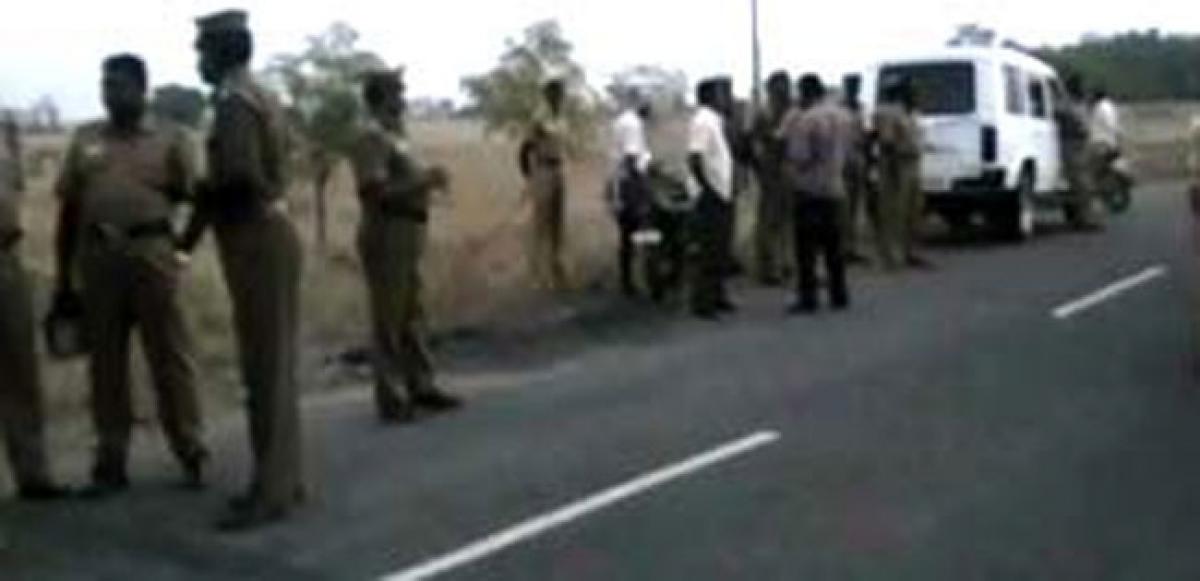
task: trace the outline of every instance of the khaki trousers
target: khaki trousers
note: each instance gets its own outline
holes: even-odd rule
[[[531,198],[533,210],[533,235],[530,261],[534,278],[540,284],[549,288],[560,290],[566,286],[566,271],[564,262],[565,242],[565,198],[566,192],[565,177],[561,167],[545,166],[534,168],[528,181],[528,192]]]
[[[194,461],[206,454],[202,439],[201,411],[196,390],[196,376],[192,340],[179,300],[180,274],[171,240],[165,236],[117,242],[103,242],[87,237],[81,259],[84,288],[83,296],[90,347],[91,410],[98,441],[94,476],[99,478],[124,476],[134,417],[130,373],[132,332],[137,329],[150,370],[160,422],[172,451],[181,462]]]
[[[919,162],[892,160],[886,160],[881,169],[881,189],[879,203],[879,213],[880,231],[877,237],[880,259],[886,268],[896,268],[905,260],[913,255],[918,244],[925,213],[925,196],[920,183],[921,168]]]
[[[34,313],[27,275],[18,257],[10,250],[0,250],[0,379],[0,422],[8,458],[18,487],[31,487],[49,483],[49,472],[44,437],[44,411],[41,380],[35,348]]]
[[[426,236],[426,226],[406,218],[373,217],[364,221],[358,233],[358,247],[365,273],[371,312],[373,344],[373,362],[376,378],[376,401],[382,410],[400,405],[403,400],[397,385],[403,383],[412,395],[433,389],[433,363],[428,346],[420,267]]]
[[[216,225],[216,236],[224,274],[231,299],[242,376],[247,392],[247,409],[253,458],[251,492],[257,501],[273,508],[285,508],[295,503],[303,492],[299,391],[297,382],[299,297],[303,259],[300,241],[293,225],[284,214],[275,212],[249,220]]]

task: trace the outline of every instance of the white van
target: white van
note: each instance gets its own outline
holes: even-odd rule
[[[1007,238],[1024,240],[1033,235],[1037,208],[1049,206],[1060,207],[1064,198],[1059,139],[1054,115],[1055,101],[1062,93],[1057,74],[1051,67],[1026,53],[1006,47],[954,46],[926,54],[889,59],[865,70],[863,86],[869,111],[879,102],[882,88],[893,79],[907,77],[916,87],[925,143],[922,177],[930,211],[939,215],[953,227],[967,226],[979,214]]]

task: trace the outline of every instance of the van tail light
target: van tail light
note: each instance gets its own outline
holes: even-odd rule
[[[996,127],[988,125],[983,127],[981,133],[981,155],[983,163],[995,163],[998,158],[998,132]]]

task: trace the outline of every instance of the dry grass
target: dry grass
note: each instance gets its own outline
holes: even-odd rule
[[[1181,178],[1187,175],[1188,133],[1192,118],[1200,114],[1200,103],[1161,102],[1137,105],[1123,108],[1124,122],[1136,171],[1140,179],[1144,180]]]
[[[515,145],[505,140],[484,135],[479,125],[465,122],[443,122],[415,125],[412,138],[426,161],[445,165],[453,175],[452,191],[438,202],[431,221],[430,244],[425,261],[428,308],[435,330],[491,324],[502,317],[519,316],[549,299],[532,286],[525,261],[529,213],[522,201],[522,183],[515,170]],[[365,341],[367,315],[360,268],[353,245],[359,214],[351,173],[343,166],[335,175],[330,197],[329,245],[319,252],[312,239],[315,227],[312,185],[298,182],[291,196],[293,214],[307,242],[304,294],[305,365],[315,370],[326,356]],[[210,406],[225,407],[238,397],[228,303],[211,242],[202,245],[189,275],[183,296],[197,342],[198,357]],[[602,151],[593,151],[570,165],[569,238],[569,266],[575,286],[588,287],[607,276],[614,234],[601,194],[608,163]],[[52,236],[57,205],[50,193],[56,168],[51,160],[32,178],[24,207],[24,221],[30,237],[22,249],[36,280],[40,303],[45,306],[53,279]],[[51,408],[61,417],[77,417],[86,401],[86,377],[80,363],[46,363]],[[64,147],[65,138],[36,137],[26,143],[31,153],[49,159]],[[144,385],[146,375],[139,372],[136,382]]]

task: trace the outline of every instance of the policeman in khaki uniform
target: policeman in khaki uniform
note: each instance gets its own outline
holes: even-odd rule
[[[198,192],[196,210],[180,248],[189,253],[209,225],[214,229],[219,255],[231,299],[242,377],[246,390],[254,469],[248,491],[229,502],[230,512],[218,522],[219,529],[231,531],[253,528],[284,519],[304,501],[298,380],[297,376],[299,296],[303,254],[297,231],[286,212],[286,139],[283,110],[273,96],[254,82],[248,69],[252,53],[252,38],[247,26],[248,15],[241,11],[227,11],[198,19],[197,49],[200,54],[200,71],[204,81],[214,87],[214,122],[208,145],[209,176]]]
[[[848,264],[864,264],[869,261],[859,250],[861,234],[862,217],[865,211],[874,223],[874,204],[870,192],[868,143],[866,121],[860,96],[861,92],[861,75],[847,75],[842,81],[843,93],[842,107],[846,113],[845,118],[848,125],[849,141],[845,165],[844,178],[847,198],[843,208],[843,250],[846,254]]]
[[[130,379],[130,343],[132,331],[137,328],[152,373],[161,423],[171,448],[183,468],[187,486],[200,488],[207,452],[201,440],[202,430],[191,339],[178,297],[181,265],[177,262],[170,219],[174,205],[190,200],[193,182],[184,134],[159,125],[146,116],[147,73],[142,59],[132,55],[116,55],[103,64],[103,96],[109,119],[79,128],[69,148],[56,191],[63,202],[59,232],[59,297],[75,293],[74,272],[77,266],[83,277],[83,301],[90,346],[91,403],[98,443],[89,496],[106,496],[128,487],[126,469],[133,419]]]
[[[17,249],[22,233],[20,228],[17,195],[23,188],[19,138],[15,122],[8,118],[3,124],[4,131],[0,136],[0,379],[0,427],[11,469],[15,477],[19,499],[31,501],[57,499],[67,492],[53,483],[50,476],[45,442],[41,379],[35,347],[34,316],[30,286]]]
[[[783,281],[783,264],[791,254],[792,243],[790,197],[783,173],[786,145],[780,134],[783,122],[793,108],[792,83],[787,71],[776,71],[767,80],[767,107],[756,115],[752,129],[753,162],[759,187],[759,195],[755,235],[757,275],[761,283],[768,286],[779,286]]]
[[[884,88],[884,101],[875,112],[873,125],[875,129],[879,152],[880,191],[879,212],[880,231],[878,237],[880,259],[887,270],[894,270],[902,266],[926,269],[932,265],[917,253],[916,248],[924,216],[925,196],[920,182],[923,137],[916,115],[915,91],[909,80],[894,80]]]
[[[533,209],[533,236],[531,252],[531,264],[535,280],[542,286],[561,291],[567,286],[565,260],[566,179],[565,174],[566,151],[569,129],[565,113],[566,97],[566,81],[561,77],[552,77],[543,85],[543,103],[536,114],[521,149],[520,162],[522,172],[527,181],[526,195],[530,198]]]
[[[406,422],[413,419],[415,408],[442,411],[460,407],[461,401],[438,390],[434,385],[432,361],[427,344],[420,267],[425,242],[431,191],[447,187],[447,174],[441,167],[425,167],[414,158],[404,130],[404,84],[398,71],[377,71],[365,76],[362,96],[369,110],[352,159],[357,179],[362,216],[358,237],[358,245],[367,280],[372,317],[376,398],[379,415],[384,422]],[[409,395],[407,401],[398,390],[399,381],[406,384]]]
[[[1055,116],[1058,128],[1062,152],[1063,172],[1067,178],[1070,198],[1067,206],[1068,218],[1075,229],[1093,231],[1100,228],[1099,218],[1095,210],[1095,187],[1094,183],[1090,128],[1090,115],[1086,104],[1082,80],[1075,74],[1066,79],[1066,96],[1056,104]]]
[[[1189,183],[1193,212],[1200,217],[1200,114],[1192,118],[1190,127],[1189,138],[1188,166],[1189,170]]]

